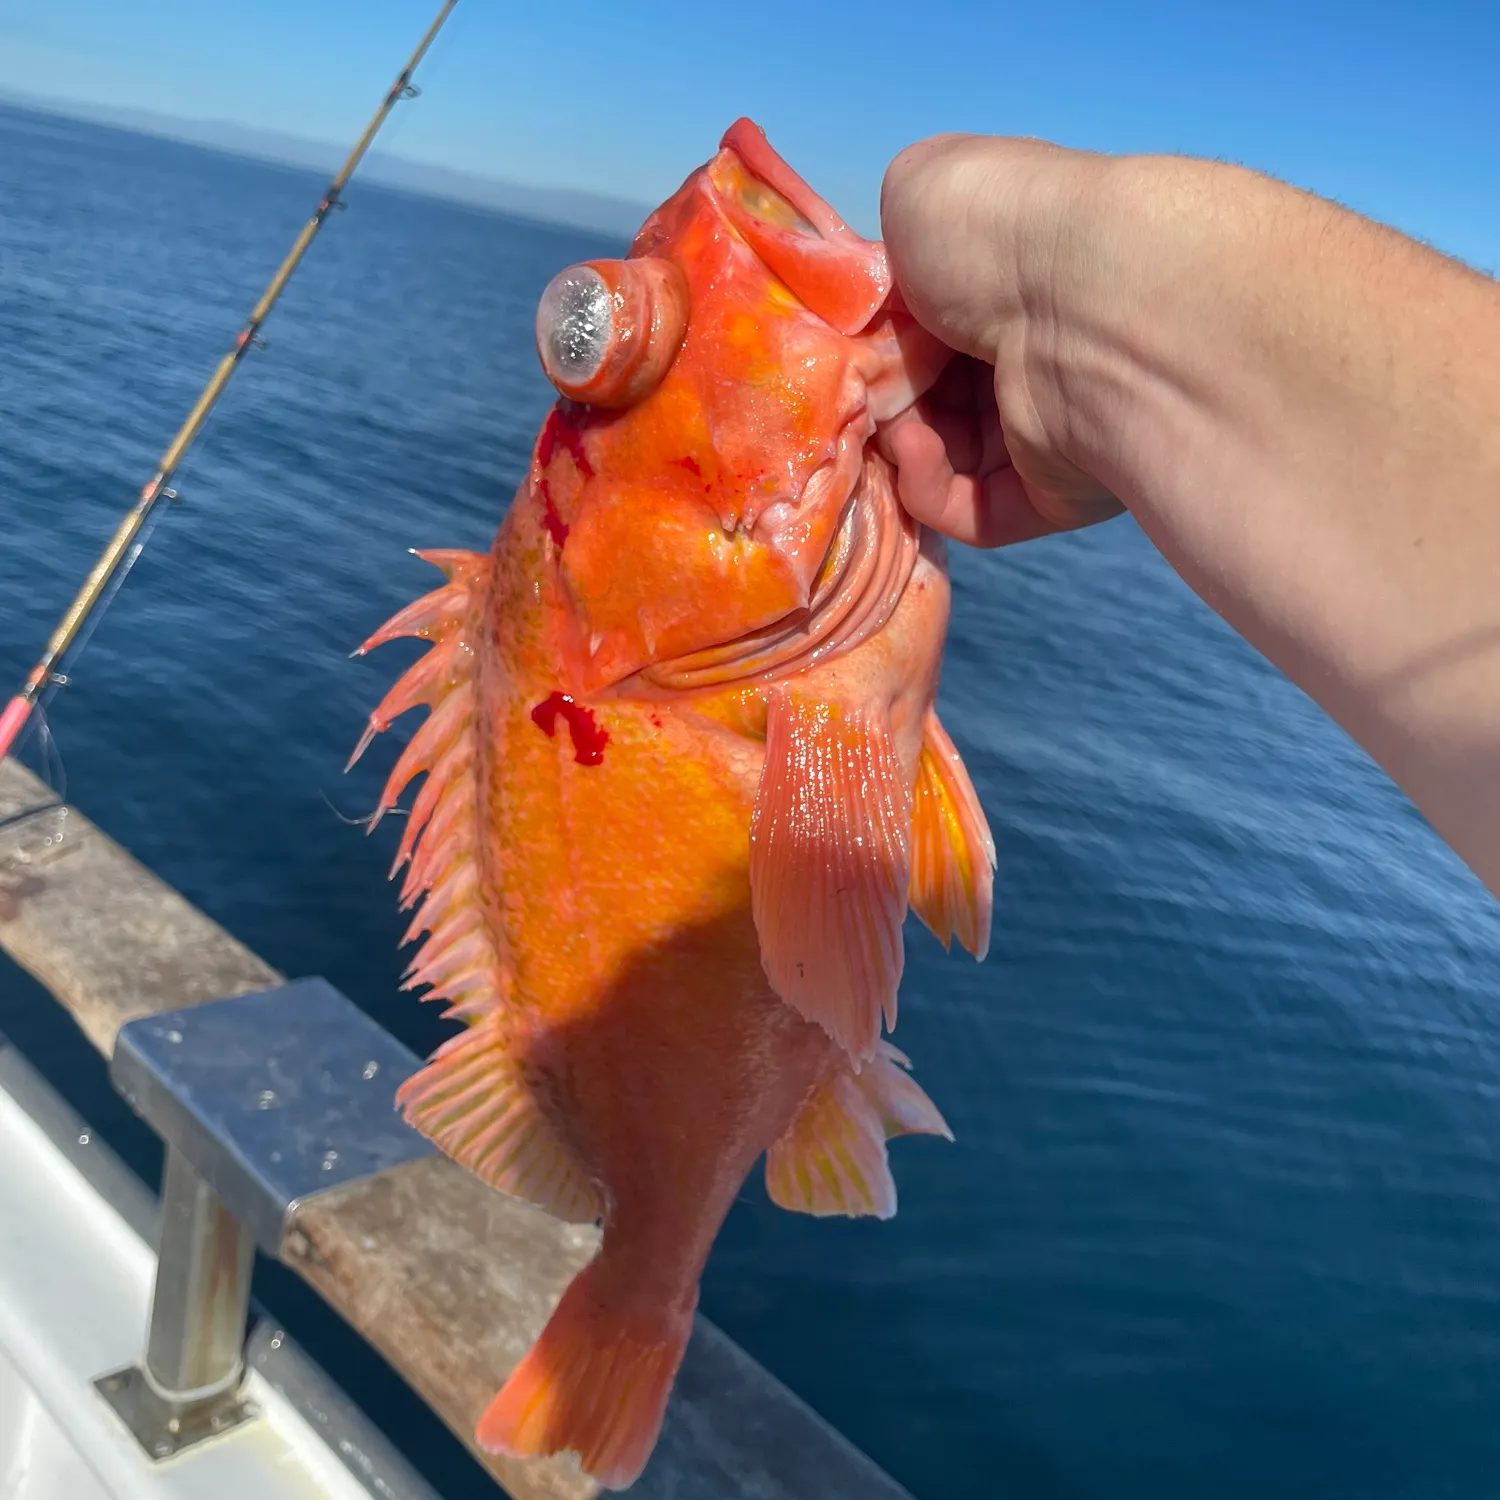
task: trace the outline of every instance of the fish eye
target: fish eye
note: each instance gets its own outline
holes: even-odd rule
[[[658,256],[588,262],[567,268],[554,277],[541,296],[536,317],[536,342],[541,363],[550,381],[566,397],[587,404],[615,407],[630,405],[644,398],[659,384],[676,355],[687,326],[688,294],[685,278],[675,263]]]
[[[602,276],[590,265],[578,265],[559,273],[546,288],[539,303],[536,322],[538,345],[542,363],[550,379],[559,384],[584,385],[597,374],[609,349],[614,323],[613,297]]]

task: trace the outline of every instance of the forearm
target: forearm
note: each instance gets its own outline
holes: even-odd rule
[[[1046,256],[1049,297],[1009,324],[1027,397],[1067,458],[1113,490],[1193,587],[1367,748],[1489,885],[1500,892],[1500,287],[1408,241],[1312,197],[1236,169],[1174,159],[1132,159],[1097,167]]]

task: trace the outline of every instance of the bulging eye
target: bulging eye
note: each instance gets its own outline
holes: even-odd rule
[[[655,257],[585,262],[562,271],[549,284],[540,298],[536,321],[536,343],[545,374],[564,396],[582,403],[612,407],[627,406],[645,398],[660,382],[675,357],[686,328],[689,301],[686,280],[674,262]]]

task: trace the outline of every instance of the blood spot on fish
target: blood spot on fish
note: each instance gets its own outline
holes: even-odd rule
[[[597,724],[592,710],[577,703],[570,695],[556,691],[530,711],[532,720],[549,738],[555,737],[557,718],[562,717],[568,725],[576,762],[585,765],[598,765],[602,763],[609,733]]]
[[[703,473],[697,461],[692,456],[685,456],[670,461],[674,464],[683,468],[696,477],[701,478]]]
[[[539,483],[539,490],[544,505],[542,523],[559,551],[563,546],[571,529],[563,522],[557,510],[546,481],[542,479]]]
[[[539,437],[537,454],[539,466],[548,467],[559,448],[571,457],[581,476],[586,479],[593,477],[594,473],[585,453],[580,432],[565,416],[559,405],[550,413]]]

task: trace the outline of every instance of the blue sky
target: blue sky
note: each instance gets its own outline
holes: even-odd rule
[[[1106,151],[1175,150],[1252,164],[1397,225],[1488,269],[1500,268],[1500,0],[1432,0],[1428,3],[1132,0],[986,0],[760,0],[755,4],[569,0],[545,4],[463,0],[420,77],[426,92],[384,144],[405,156],[539,185],[575,187],[656,202],[712,151],[723,128],[740,112],[758,119],[782,153],[861,229],[873,231],[882,166],[906,142],[943,129],[1034,135]],[[336,142],[351,140],[436,5],[427,0],[0,0],[0,88],[237,122]]]

